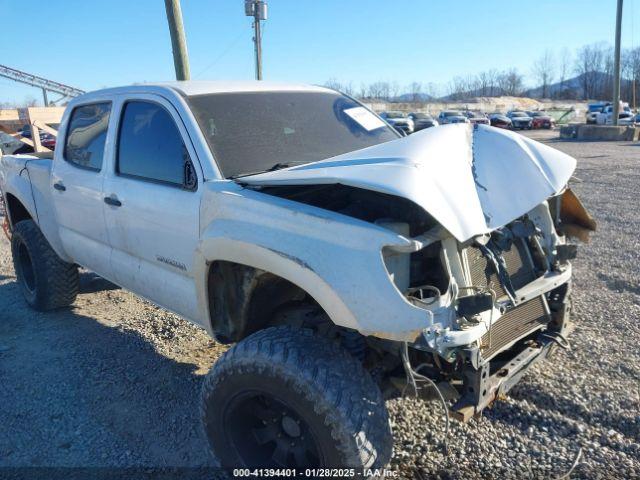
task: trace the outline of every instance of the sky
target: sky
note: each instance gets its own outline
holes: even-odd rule
[[[557,57],[565,46],[572,52],[584,44],[614,41],[616,0],[413,0],[268,0],[269,18],[263,25],[263,77],[269,80],[322,84],[331,79],[352,83],[356,88],[362,83],[386,81],[407,85],[414,81],[437,84],[442,90],[453,77],[475,74],[483,70],[516,68],[526,76],[527,85],[535,83],[531,75],[532,63],[549,48]],[[174,80],[174,71],[165,9],[163,0],[1,0],[0,63],[18,69],[87,90],[139,82]],[[243,0],[181,0],[193,79],[254,79],[254,66],[251,19],[244,16]],[[637,47],[640,43],[640,0],[624,0],[622,47]],[[41,91],[0,77],[0,102],[21,103],[28,97],[41,99]]]

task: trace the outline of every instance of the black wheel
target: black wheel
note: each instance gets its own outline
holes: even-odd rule
[[[73,303],[77,295],[79,284],[78,270],[75,265],[65,262],[56,254],[36,224],[31,220],[24,220],[19,222],[14,226],[11,243],[13,262],[16,276],[28,304],[36,310],[44,311],[67,306]]]
[[[325,467],[382,468],[391,458],[392,438],[387,413],[380,390],[359,362],[336,343],[314,334],[311,330],[280,326],[259,331],[240,342],[224,354],[206,377],[202,391],[201,412],[204,428],[214,455],[224,468],[249,467],[282,468]]]

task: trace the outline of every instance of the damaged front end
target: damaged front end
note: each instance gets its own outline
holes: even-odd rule
[[[585,234],[595,229],[595,222],[582,208],[580,215],[571,215],[578,200],[569,188],[552,197],[521,217],[490,233],[462,242],[447,237],[441,240],[443,258],[450,276],[449,305],[441,307],[451,312],[453,320],[449,327],[437,327],[425,330],[418,340],[410,345],[410,365],[420,365],[420,373],[437,381],[439,387],[453,403],[451,410],[456,418],[466,421],[516,384],[527,369],[547,356],[554,347],[568,347],[567,336],[573,328],[570,316],[571,261],[576,255],[576,245],[567,242],[572,237],[586,239]],[[414,287],[408,290],[409,296],[424,288]],[[431,292],[426,299],[435,297]]]
[[[359,319],[372,354],[365,363],[381,382],[403,392],[412,382],[412,374],[416,372],[434,381],[443,396],[450,400],[455,416],[464,421],[478,413],[500,395],[509,390],[532,364],[546,357],[554,346],[567,347],[566,336],[572,328],[570,318],[571,260],[576,256],[576,246],[568,242],[572,237],[585,241],[596,224],[567,185],[575,167],[575,160],[560,152],[516,134],[482,126],[450,125],[320,162],[246,178],[246,184],[263,192],[366,221],[395,233],[400,241],[384,246],[380,253],[390,282],[408,306],[424,311],[424,329],[407,331],[401,342],[396,332],[402,331],[402,325],[389,325],[389,332],[366,329],[366,319]],[[366,272],[362,272],[364,295],[376,295],[366,289]]]

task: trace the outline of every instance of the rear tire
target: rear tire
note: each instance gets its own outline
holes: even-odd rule
[[[337,344],[314,334],[311,330],[280,326],[262,330],[248,337],[226,352],[214,366],[204,381],[202,392],[201,413],[204,428],[214,455],[223,467],[311,468],[315,467],[380,468],[387,464],[391,456],[393,442],[387,412],[380,390],[362,365]]]
[[[14,268],[25,299],[32,308],[41,311],[45,311],[68,306],[73,303],[77,295],[79,287],[79,279],[78,268],[73,264],[65,262],[57,255],[33,220],[22,220],[15,225],[12,234],[11,244]]]

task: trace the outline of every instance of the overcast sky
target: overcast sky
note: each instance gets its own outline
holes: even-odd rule
[[[616,0],[461,0],[457,1],[345,0],[268,0],[269,18],[264,24],[264,79],[322,84],[331,78],[357,85],[381,80],[408,84],[414,81],[444,85],[455,76],[471,74],[493,68],[501,70],[513,67],[528,76],[533,62],[548,48],[559,55],[564,46],[572,51],[585,44],[600,42],[613,43]],[[87,90],[146,81],[173,80],[174,72],[163,0],[0,0],[2,53],[0,63]],[[243,0],[181,0],[193,79],[253,79],[254,72],[251,19],[244,16]],[[638,46],[640,23],[640,0],[624,0],[623,47]],[[0,101],[21,102],[28,96],[42,98],[38,90],[0,78]]]

